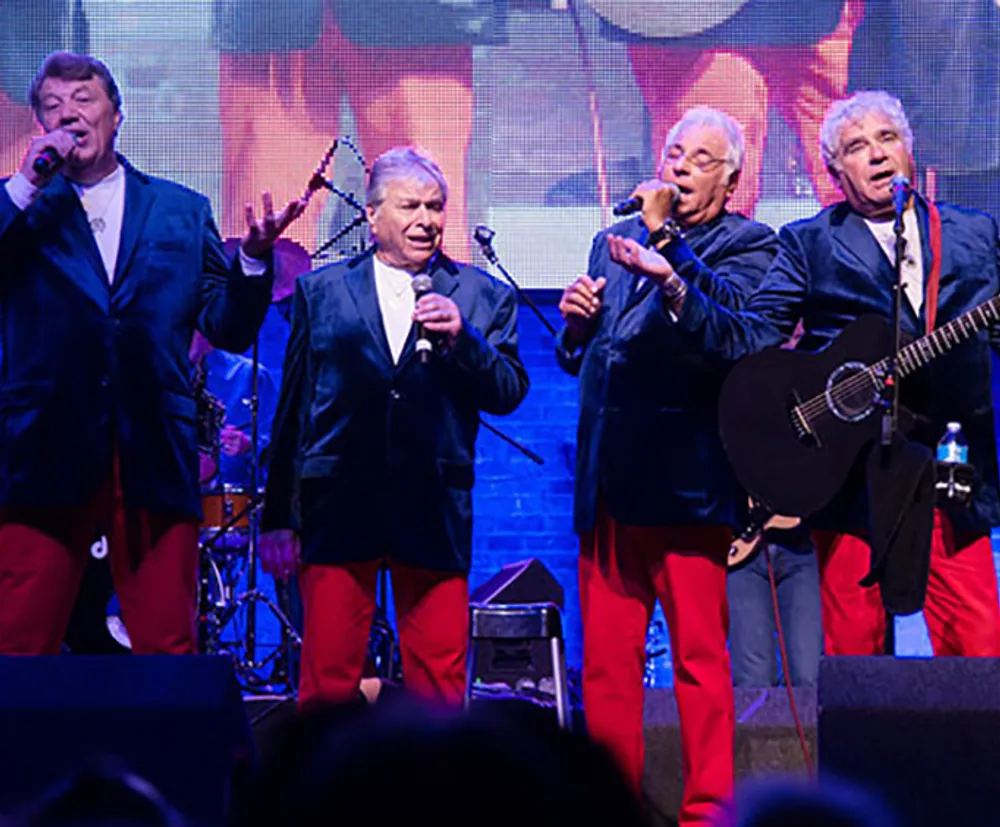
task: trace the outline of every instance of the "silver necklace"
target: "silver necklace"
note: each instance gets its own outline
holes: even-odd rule
[[[88,207],[88,200],[85,196],[90,195],[96,191],[96,189],[84,190],[80,192],[80,200],[88,219],[88,223],[92,232],[96,235],[102,234],[106,230],[107,226],[105,218],[115,200],[117,193],[117,188],[105,186],[104,189],[107,194],[104,200],[103,208],[99,215],[92,215]],[[99,199],[92,197],[89,200],[91,204]]]

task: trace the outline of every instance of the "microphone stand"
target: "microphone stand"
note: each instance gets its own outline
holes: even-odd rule
[[[557,336],[557,331],[536,305],[518,284],[502,264],[492,245],[493,231],[483,232],[489,229],[484,227],[481,229],[477,227],[474,237],[480,247],[483,254],[490,263],[495,266],[504,278],[512,287],[518,296],[534,313],[544,326],[553,336]]]
[[[539,455],[517,441],[486,421],[480,416],[479,421],[483,427],[519,451],[529,459],[538,465],[544,465],[544,459]]]
[[[903,296],[902,269],[906,245],[904,234],[904,215],[907,203],[911,196],[907,186],[907,198],[897,199],[894,192],[895,219],[893,224],[894,240],[894,269],[892,334],[883,388],[880,446],[883,464],[888,464],[891,460],[890,452],[899,422],[899,381],[897,356],[902,344],[902,300]],[[895,656],[895,614],[886,609],[883,654],[890,656]]]
[[[252,349],[250,409],[251,426],[250,473],[250,496],[256,500],[258,490],[258,464],[257,460],[259,437],[259,335],[254,338]],[[257,570],[259,534],[258,529],[258,509],[254,506],[248,516],[249,538],[247,564],[247,596],[257,594]],[[250,599],[247,606],[246,627],[246,656],[251,665],[256,664],[256,600]]]
[[[492,245],[492,239],[494,232],[487,227],[480,225],[475,229],[474,238],[479,245],[483,254],[491,264],[495,266],[512,287],[519,298],[532,310],[543,325],[553,336],[557,336],[557,331],[531,299],[523,290],[502,264]],[[544,465],[544,459],[539,455],[484,420],[480,416],[479,421],[484,428],[512,446],[537,465]]]
[[[223,628],[235,619],[243,606],[246,611],[242,639],[234,641],[237,653],[242,642],[242,657],[234,657],[244,691],[272,693],[277,686],[286,690],[281,697],[288,698],[295,696],[293,650],[301,644],[301,638],[287,616],[287,586],[275,581],[277,602],[271,600],[258,586],[260,483],[260,433],[259,410],[260,364],[258,335],[253,342],[251,362],[250,415],[249,502],[222,527],[220,535],[230,530],[246,515],[247,521],[246,591],[232,600],[224,599],[212,621],[218,639],[213,641],[210,651],[218,651],[223,645],[221,635]],[[277,620],[280,628],[281,642],[272,652],[260,660],[257,659],[257,603],[262,603]],[[270,680],[263,679],[257,671],[268,665],[274,665]]]

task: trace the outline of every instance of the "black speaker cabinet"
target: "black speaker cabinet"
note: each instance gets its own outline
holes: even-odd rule
[[[549,645],[544,641],[515,640],[487,641],[479,643],[474,678],[477,683],[493,685],[504,684],[511,688],[537,688],[540,681],[551,682],[552,666]],[[548,602],[555,603],[561,610],[564,605],[564,591],[558,581],[539,560],[533,558],[506,565],[473,591],[469,602],[483,604],[515,604]]]
[[[833,657],[822,660],[820,671],[818,723],[819,772],[857,781],[880,792],[911,827],[996,823],[1000,777],[1000,660],[989,658],[945,658]]]
[[[230,660],[219,656],[55,656],[51,657],[0,657],[0,813],[20,807],[79,767],[84,759],[99,754],[116,756],[156,786],[171,803],[198,825],[223,824],[234,782],[252,763],[253,742]]]

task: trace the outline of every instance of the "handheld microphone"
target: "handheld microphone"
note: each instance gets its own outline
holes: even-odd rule
[[[618,216],[626,216],[641,211],[643,202],[640,196],[633,196],[615,205],[612,210],[613,215]]]
[[[641,211],[643,204],[642,196],[636,195],[618,203],[612,208],[612,213],[617,216],[626,216]],[[666,188],[671,191],[671,214],[676,201],[680,195],[680,191],[676,184],[672,183],[667,183]]]
[[[892,179],[891,185],[893,197],[894,208],[897,215],[901,215],[905,211],[905,206],[911,191],[911,184],[909,178],[902,174],[896,174]]]
[[[433,347],[427,331],[421,322],[415,322],[416,328],[416,339],[415,348],[422,364],[428,364]],[[416,301],[432,291],[432,278],[426,274],[414,275],[411,281]]]
[[[32,163],[32,168],[35,173],[45,177],[49,177],[55,173],[64,163],[66,159],[53,147],[47,147],[42,150]],[[80,139],[80,135],[74,134],[72,136],[75,144],[79,143]]]
[[[49,147],[42,150],[33,162],[32,167],[35,173],[44,177],[48,177],[55,173],[64,163],[64,158],[54,149]]]

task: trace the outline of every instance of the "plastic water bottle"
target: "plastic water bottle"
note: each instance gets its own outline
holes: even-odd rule
[[[951,463],[968,463],[968,444],[962,432],[961,424],[957,422],[948,422],[945,434],[937,445],[937,461]]]

